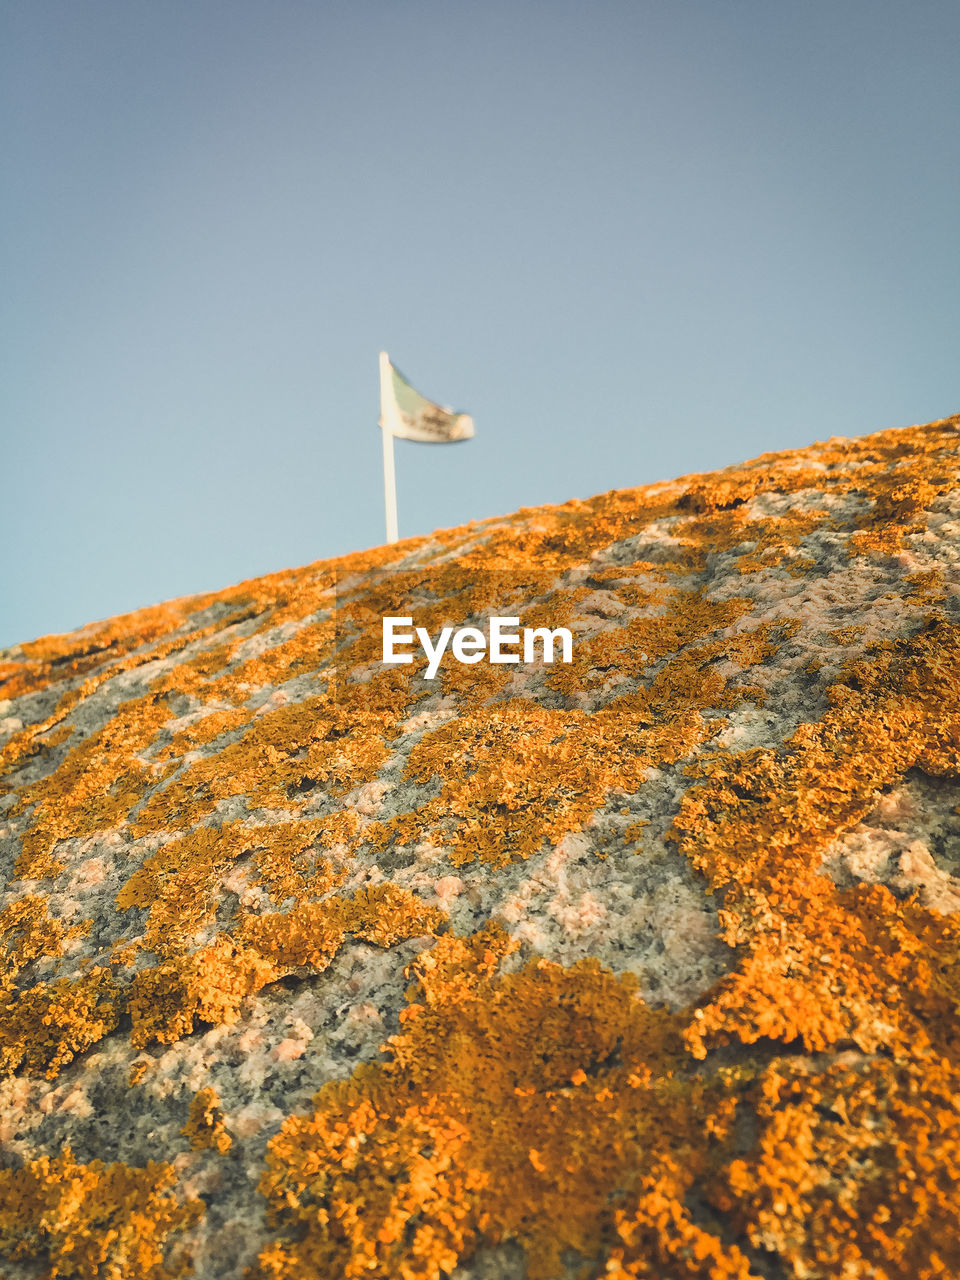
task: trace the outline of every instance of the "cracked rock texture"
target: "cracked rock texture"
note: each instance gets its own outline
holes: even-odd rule
[[[248,1278],[252,1280],[612,1277],[920,1280],[960,1276],[960,513],[960,418],[763,457],[723,471],[508,516],[144,610],[0,653],[0,1277]],[[493,665],[383,666],[380,618],[409,615],[432,633],[497,614],[574,633],[572,664]]]

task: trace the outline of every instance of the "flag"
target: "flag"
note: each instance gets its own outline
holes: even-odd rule
[[[392,436],[422,443],[444,443],[465,440],[474,437],[474,425],[471,416],[433,402],[422,396],[392,364],[387,357],[381,356],[381,424]]]

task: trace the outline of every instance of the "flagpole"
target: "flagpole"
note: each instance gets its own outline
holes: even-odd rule
[[[390,365],[388,355],[384,350],[379,353],[381,414],[380,423],[382,434],[385,508],[386,538],[388,544],[396,543],[398,539],[397,503],[392,422],[391,407]]]

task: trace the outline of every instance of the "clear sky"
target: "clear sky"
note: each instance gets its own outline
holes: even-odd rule
[[[401,535],[736,462],[757,453],[938,418],[960,410],[960,7],[955,0],[482,0],[4,0],[0,5],[2,403],[0,645],[383,541],[377,367],[381,346],[424,394],[474,414],[476,439],[451,447],[396,444]]]

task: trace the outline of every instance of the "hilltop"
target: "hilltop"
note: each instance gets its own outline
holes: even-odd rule
[[[0,668],[0,1277],[267,1278],[611,1277],[917,1279],[960,1276],[960,1035],[960,416],[938,422],[771,455],[723,471],[514,514],[169,603],[7,650]],[[439,676],[381,662],[381,617],[412,614],[429,629],[510,614],[530,626],[567,626],[576,638],[571,664],[501,667],[441,661]]]

